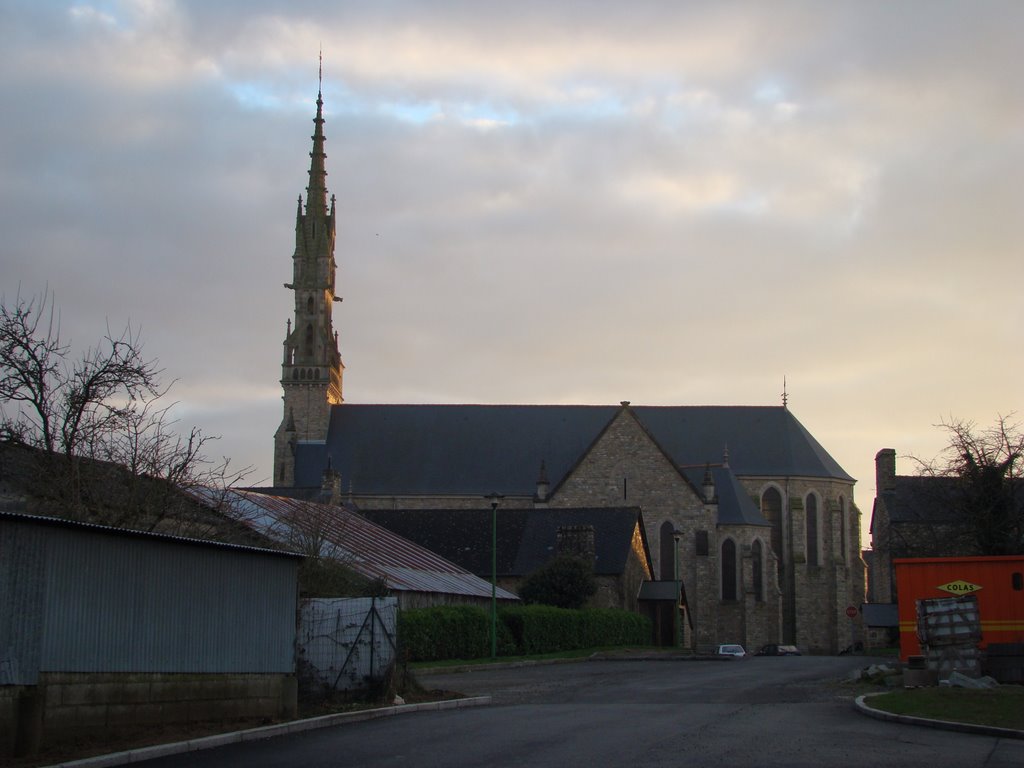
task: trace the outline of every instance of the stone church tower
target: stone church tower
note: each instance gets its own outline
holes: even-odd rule
[[[298,442],[307,440],[320,441],[326,439],[331,405],[342,403],[342,377],[344,369],[332,320],[333,303],[342,300],[335,296],[335,197],[331,196],[329,210],[327,197],[322,104],[322,87],[318,92],[316,113],[305,207],[300,196],[296,216],[292,282],[284,285],[294,293],[294,320],[289,319],[283,344],[281,384],[283,389],[283,419],[275,434],[274,486],[294,486],[294,451]]]

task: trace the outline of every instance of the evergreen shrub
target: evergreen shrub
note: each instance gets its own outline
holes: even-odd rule
[[[616,609],[565,609],[542,605],[518,605],[498,609],[498,656],[533,655],[589,648],[625,645],[645,645],[650,642],[651,628],[649,619],[638,614]],[[487,658],[490,654],[491,617],[489,608],[471,606],[443,606],[431,608],[404,610],[399,615],[399,634],[400,642],[409,661],[428,661]]]

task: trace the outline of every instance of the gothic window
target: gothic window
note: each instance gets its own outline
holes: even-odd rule
[[[721,597],[723,601],[734,601],[738,599],[737,582],[737,566],[736,545],[733,540],[726,538],[721,547]]]
[[[770,487],[762,494],[761,503],[761,510],[764,517],[771,525],[770,544],[772,549],[780,560],[779,575],[780,583],[784,566],[783,529],[782,509],[783,505],[782,495],[776,487]]]
[[[305,335],[305,354],[311,358],[313,354],[313,328],[311,324],[306,326]]]
[[[812,493],[807,496],[805,501],[806,519],[806,542],[807,564],[810,566],[818,566],[820,563],[818,534],[819,526],[817,496]]]
[[[292,373],[292,377],[294,381],[299,379],[299,369],[293,369]]]
[[[314,302],[312,297],[308,297],[307,300],[306,309],[308,314],[313,314],[314,310]]]
[[[844,497],[839,497],[839,525],[841,554],[842,560],[844,564],[848,564],[848,554],[847,531],[848,522],[847,521],[846,503]]]
[[[753,582],[754,596],[756,601],[761,602],[764,600],[764,588],[763,569],[764,565],[763,546],[759,539],[755,539],[751,548],[751,563]]]
[[[662,580],[675,580],[676,557],[677,559],[676,544],[674,538],[674,524],[670,521],[664,521],[659,529],[660,572]]]

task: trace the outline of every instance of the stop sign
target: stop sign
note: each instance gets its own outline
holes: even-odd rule
[[[850,619],[854,618],[858,615],[858,611],[856,607],[852,606],[848,606],[846,610],[846,614]]]

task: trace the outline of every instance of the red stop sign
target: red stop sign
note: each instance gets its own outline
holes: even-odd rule
[[[858,610],[853,606],[848,606],[846,610],[846,614],[850,619],[855,618],[858,614]]]

